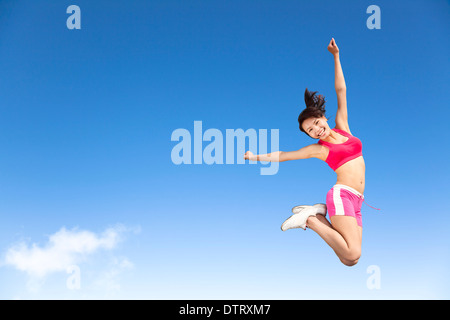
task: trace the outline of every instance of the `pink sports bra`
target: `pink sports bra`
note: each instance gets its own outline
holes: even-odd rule
[[[349,161],[354,159],[362,155],[362,144],[360,140],[347,132],[339,129],[333,128],[334,131],[348,138],[346,142],[339,144],[335,144],[327,142],[320,140],[317,142],[321,145],[324,145],[328,147],[329,153],[325,161],[334,171],[342,165]]]

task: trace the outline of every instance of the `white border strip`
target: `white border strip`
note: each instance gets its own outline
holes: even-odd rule
[[[340,185],[335,185],[333,188],[333,202],[335,206],[335,214],[338,215],[345,215],[345,212],[342,200],[340,194],[341,189]]]
[[[340,188],[345,189],[359,196],[359,197],[363,197],[363,195],[361,193],[354,189],[348,186],[340,184],[337,184],[333,187],[337,187]]]

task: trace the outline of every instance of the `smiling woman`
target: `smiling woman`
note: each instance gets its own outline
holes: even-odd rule
[[[313,125],[316,129],[320,129],[324,128],[322,123],[325,116],[325,98],[321,95],[316,95],[317,91],[315,92],[311,92],[306,89],[304,95],[306,107],[300,114],[298,118],[299,125],[299,129],[309,135],[312,133]],[[305,125],[306,129],[304,129],[302,125],[304,121],[308,121]],[[322,132],[314,132],[317,134]]]
[[[315,158],[325,161],[337,175],[337,182],[326,195],[326,204],[316,204],[312,206],[297,206],[292,209],[293,215],[284,222],[281,227],[283,231],[296,228],[306,229],[308,227],[316,232],[332,248],[343,264],[350,266],[357,264],[361,254],[362,228],[361,206],[364,200],[365,176],[365,165],[362,153],[362,144],[360,140],[352,135],[348,124],[346,91],[346,87],[343,73],[339,57],[339,50],[333,37],[327,48],[329,52],[333,54],[335,70],[335,89],[337,94],[338,108],[335,121],[336,127],[331,129],[325,116],[325,98],[321,95],[306,89],[304,95],[306,107],[298,116],[299,129],[318,142],[294,151],[286,152],[280,151],[275,154],[257,155],[247,152],[244,157],[249,160],[270,161],[281,161]],[[330,221],[325,217],[328,211]]]

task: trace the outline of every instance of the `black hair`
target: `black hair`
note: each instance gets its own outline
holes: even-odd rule
[[[319,118],[325,115],[325,100],[324,96],[319,94],[317,95],[317,91],[311,92],[306,88],[304,95],[305,105],[306,103],[306,108],[299,114],[298,119],[299,125],[299,129],[307,134],[309,134],[302,128],[302,124],[306,119],[313,118]]]

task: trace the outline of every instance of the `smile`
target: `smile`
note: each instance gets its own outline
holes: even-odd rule
[[[326,129],[322,129],[319,133],[318,136],[320,137],[324,134],[325,130]]]

